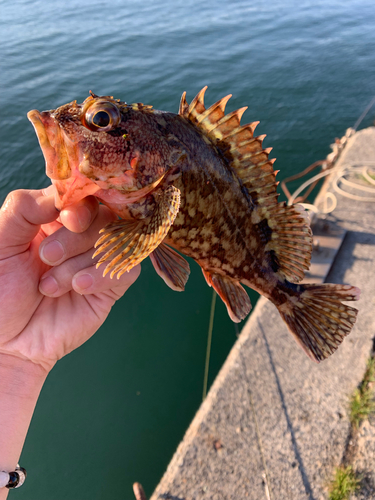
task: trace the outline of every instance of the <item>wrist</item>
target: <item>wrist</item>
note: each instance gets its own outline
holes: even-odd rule
[[[40,365],[36,365],[30,361],[19,358],[8,354],[0,353],[0,470],[5,471],[13,471],[18,463],[27,432],[37,400],[47,375],[47,371],[43,369]],[[7,498],[2,488],[0,491],[0,499]]]
[[[32,397],[37,391],[38,395],[42,387],[49,372],[41,365],[14,355],[0,352],[0,392],[16,397],[27,398]]]

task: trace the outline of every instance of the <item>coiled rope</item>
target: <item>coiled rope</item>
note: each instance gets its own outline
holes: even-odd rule
[[[307,209],[315,213],[321,212],[325,214],[331,213],[337,207],[337,199],[334,193],[327,191],[323,201],[323,206],[319,209],[313,204],[305,203],[308,196],[320,180],[328,175],[332,175],[332,188],[336,193],[353,200],[363,202],[375,202],[375,161],[370,160],[360,164],[345,164],[338,167],[334,166],[342,150],[347,143],[348,139],[355,133],[361,123],[375,103],[375,95],[369,103],[352,128],[348,129],[345,135],[339,140],[338,138],[332,146],[333,152],[324,160],[315,162],[302,172],[286,179],[280,184],[288,199],[288,205],[295,203],[300,203]],[[285,184],[302,177],[319,166],[324,170],[306,181],[291,195]],[[359,176],[368,184],[366,185],[346,179],[349,176]],[[354,194],[343,187],[369,194],[371,196],[366,196],[362,194]],[[303,196],[299,196],[306,188],[307,190]],[[373,169],[371,171],[371,165],[373,165]]]

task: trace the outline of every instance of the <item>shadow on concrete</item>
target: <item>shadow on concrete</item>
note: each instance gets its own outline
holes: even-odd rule
[[[186,500],[186,498],[184,497],[179,497],[172,495],[168,493],[162,493],[164,494],[160,494],[158,498],[165,500]]]
[[[284,396],[279,377],[278,376],[273,359],[272,353],[269,345],[268,340],[260,322],[258,321],[258,326],[262,334],[265,343],[271,366],[275,379],[277,387],[281,402],[282,408],[285,415],[288,430],[290,434],[293,450],[295,455],[296,461],[298,465],[302,480],[308,500],[316,500],[313,494],[312,490],[305,468],[295,435],[294,429],[290,418]]]
[[[332,266],[326,278],[325,282],[343,282],[343,277],[346,271],[351,268],[356,260],[369,261],[371,264],[373,260],[371,257],[366,258],[355,256],[355,247],[358,245],[370,245],[375,246],[375,233],[348,231],[337,254]]]

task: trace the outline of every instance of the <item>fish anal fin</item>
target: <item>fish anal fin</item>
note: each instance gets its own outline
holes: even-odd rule
[[[180,255],[164,243],[162,243],[150,254],[150,258],[157,274],[161,277],[170,288],[175,291],[184,291],[190,272],[190,268],[188,262]]]
[[[297,342],[311,359],[319,363],[332,354],[350,332],[356,320],[358,310],[341,302],[359,300],[360,290],[354,286],[329,284],[313,285],[300,285],[300,293],[297,301],[288,301],[277,308]]]
[[[203,273],[208,285],[213,287],[225,304],[229,315],[232,321],[238,323],[248,315],[251,309],[251,303],[247,293],[239,282],[224,276],[214,273],[210,273],[202,268]]]
[[[129,271],[143,260],[158,247],[166,236],[178,213],[180,204],[180,191],[173,186],[169,186],[165,187],[161,186],[153,192],[154,197],[157,202],[156,206],[151,216],[147,219],[135,220],[118,220],[109,224],[99,232],[104,233],[94,245],[97,249],[93,256],[94,257],[101,253],[106,252],[99,260],[96,266],[97,268],[103,263],[108,261],[107,265],[104,271],[103,276],[110,272],[111,279],[116,273],[118,278],[125,272]]]

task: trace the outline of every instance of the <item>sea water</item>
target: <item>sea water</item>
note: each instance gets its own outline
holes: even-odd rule
[[[248,105],[243,121],[261,120],[257,133],[266,134],[265,147],[272,147],[280,180],[301,170],[330,153],[329,144],[352,126],[375,93],[375,5],[373,0],[343,1],[330,0],[232,1],[199,2],[195,0],[155,1],[84,1],[4,0],[0,2],[1,153],[0,202],[11,189],[48,186],[43,159],[33,128],[25,116],[30,109],[51,109],[76,99],[80,102],[86,98],[89,90],[102,95],[112,95],[127,102],[143,102],[163,110],[177,112],[180,96],[186,89],[188,102],[207,84],[206,103],[211,104],[228,93],[234,94],[228,105],[228,111]],[[132,499],[131,482],[141,481],[149,495],[156,485],[201,401],[207,333],[212,292],[207,286],[198,266],[191,261],[192,273],[184,293],[172,292],[156,274],[147,258],[137,282],[115,306],[106,323],[88,343],[58,363],[50,375],[40,397],[21,460],[29,472],[26,484],[17,492],[19,500],[74,500]],[[238,333],[219,300],[215,317],[209,382],[213,381]],[[370,113],[360,127],[370,125],[375,115]],[[249,292],[254,304],[257,295]]]

